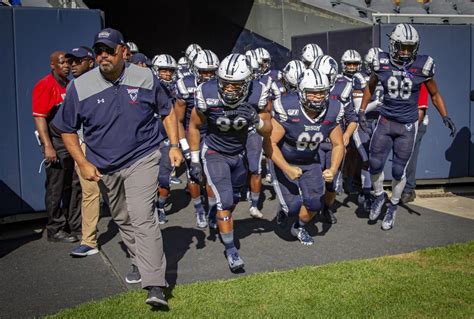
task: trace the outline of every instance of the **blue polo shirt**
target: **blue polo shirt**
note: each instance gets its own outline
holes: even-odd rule
[[[66,97],[62,106],[52,122],[55,128],[64,133],[76,133],[83,124],[84,140],[87,146],[87,159],[103,173],[111,173],[127,167],[157,149],[164,137],[160,130],[160,122],[155,115],[167,116],[171,109],[173,101],[167,90],[163,88],[157,77],[153,75],[150,69],[136,66],[132,64],[126,64],[124,71],[117,81],[111,82],[103,77],[98,67],[72,81],[68,87]]]

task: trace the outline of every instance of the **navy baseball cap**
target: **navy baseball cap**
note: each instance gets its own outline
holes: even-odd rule
[[[82,58],[88,57],[92,59],[94,59],[94,55],[92,50],[90,48],[83,46],[75,48],[72,49],[72,50],[65,54],[66,59],[67,58],[71,57]]]
[[[110,28],[106,28],[97,33],[94,40],[94,46],[95,46],[100,43],[104,44],[107,46],[111,48],[115,48],[117,45],[121,44],[125,44],[124,39],[121,33],[118,31],[114,29]]]
[[[135,53],[131,58],[130,62],[134,64],[141,62],[150,67],[152,66],[152,64],[148,57],[142,53]]]

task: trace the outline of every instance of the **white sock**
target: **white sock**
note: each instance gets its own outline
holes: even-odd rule
[[[391,202],[393,205],[397,205],[399,203],[401,196],[406,184],[406,178],[405,176],[400,180],[399,181],[394,179],[392,181],[392,193]]]
[[[382,171],[381,173],[373,175],[371,175],[371,179],[374,190],[374,194],[377,196],[380,196],[383,192],[383,188],[384,174]]]
[[[363,189],[369,189],[372,187],[372,183],[370,173],[366,170],[362,169],[361,172],[361,182]]]

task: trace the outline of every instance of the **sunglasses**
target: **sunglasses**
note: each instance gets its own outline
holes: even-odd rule
[[[116,50],[115,48],[111,48],[107,46],[96,46],[98,47],[94,47],[93,49],[96,56],[100,55],[104,52],[112,56],[116,55]]]
[[[88,58],[83,57],[85,58],[68,58],[67,62],[71,65],[75,63],[76,65],[77,63],[77,65],[82,63],[88,59]]]

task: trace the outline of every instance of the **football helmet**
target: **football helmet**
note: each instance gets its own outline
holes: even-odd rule
[[[185,55],[188,59],[190,54],[193,51],[197,51],[202,50],[201,46],[197,45],[199,44],[192,44],[188,45],[188,46],[185,50]]]
[[[360,72],[362,63],[362,59],[360,54],[355,50],[346,50],[342,56],[341,61],[341,65],[343,74],[352,77],[356,72]]]
[[[184,67],[186,67],[188,65],[186,57],[182,56],[184,57],[179,58],[178,62],[177,62],[179,66]]]
[[[285,82],[285,86],[287,86],[287,89],[296,89],[298,84],[298,80],[299,76],[303,73],[306,68],[305,64],[302,61],[298,60],[292,60],[284,67],[283,72],[283,78]]]
[[[322,50],[318,45],[313,43],[309,43],[304,46],[302,50],[301,59],[306,66],[307,67],[309,67],[314,60],[319,56],[324,55],[324,54]]]
[[[196,78],[198,83],[201,83],[207,81],[216,77],[216,72],[219,66],[219,60],[216,54],[210,50],[201,50],[197,52],[197,53],[193,61],[193,72]]]
[[[329,98],[329,93],[330,87],[328,79],[323,73],[316,69],[306,69],[301,75],[298,80],[298,91],[299,99],[304,108],[320,113],[324,111],[327,107]],[[308,93],[313,95],[308,99]]]
[[[414,27],[409,24],[397,24],[389,36],[389,51],[392,61],[398,64],[404,65],[412,63],[416,57],[420,41],[418,33]]]
[[[337,74],[338,74],[338,66],[336,61],[331,56],[327,55],[323,55],[316,58],[316,60],[311,64],[310,68],[319,70],[321,73],[327,76],[330,86],[333,86],[335,82]]]
[[[153,69],[158,77],[160,78],[160,80],[166,83],[171,83],[175,81],[176,77],[176,70],[178,66],[175,59],[170,55],[166,54],[162,54],[154,57],[152,62],[153,66]],[[160,70],[162,69],[171,70],[171,77],[166,76],[164,75],[160,75]]]
[[[250,65],[245,55],[235,53],[226,57],[220,64],[217,72],[218,80],[218,90],[220,98],[223,100],[224,104],[231,107],[235,107],[246,98],[249,91],[249,86],[252,74]]]
[[[259,74],[259,64],[258,64],[256,52],[253,50],[249,50],[245,52],[245,55],[249,61],[249,64],[251,68],[251,70],[253,74],[253,78],[257,78]]]
[[[367,74],[369,74],[372,72],[373,68],[373,63],[376,58],[377,58],[379,53],[384,51],[381,49],[377,47],[372,47],[374,48],[370,48],[364,58],[364,64]]]
[[[271,57],[269,52],[264,48],[258,48],[254,50],[256,51],[257,61],[258,63],[260,68],[260,72],[263,74],[269,70],[271,62]]]
[[[127,42],[126,44],[128,47],[131,53],[134,54],[139,52],[138,46],[133,42]]]

